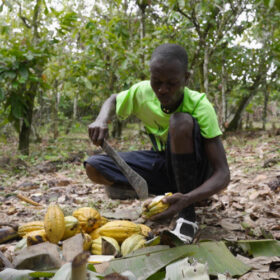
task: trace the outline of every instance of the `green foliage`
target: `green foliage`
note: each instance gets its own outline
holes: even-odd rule
[[[205,79],[208,78],[208,96],[214,104],[220,117],[223,111],[221,90],[222,78],[222,65],[225,70],[226,90],[225,99],[227,108],[226,121],[230,122],[236,113],[241,116],[246,107],[239,111],[242,101],[248,97],[249,107],[255,108],[262,102],[264,83],[268,84],[271,100],[279,103],[279,74],[280,56],[279,1],[262,0],[245,2],[240,0],[228,1],[217,0],[213,1],[189,1],[179,0],[157,1],[95,1],[91,4],[87,1],[53,1],[32,0],[20,2],[5,1],[0,6],[0,11],[3,16],[0,20],[0,110],[2,114],[0,121],[0,127],[11,121],[19,132],[23,123],[29,127],[31,120],[27,112],[34,111],[33,126],[51,125],[56,122],[71,122],[72,118],[92,120],[96,117],[105,99],[110,95],[127,89],[136,82],[143,79],[149,79],[149,59],[153,49],[160,44],[168,42],[181,44],[187,49],[189,56],[189,66],[191,74],[188,84],[191,89],[205,91]],[[209,51],[209,62],[205,70],[205,49]],[[145,13],[143,17],[141,11],[145,5]],[[77,116],[73,115],[77,103]],[[252,93],[251,88],[255,86],[256,90]]]
[[[0,58],[1,62],[0,69],[1,101],[4,105],[5,110],[9,112],[8,116],[8,120],[13,123],[18,132],[20,129],[20,120],[22,120],[29,126],[28,112],[29,108],[28,104],[33,99],[36,94],[34,91],[34,84],[39,85],[41,90],[47,89],[47,85],[43,80],[41,76],[41,69],[47,61],[49,55],[48,46],[45,41],[35,47],[27,41],[24,42],[16,43],[8,48],[4,48],[0,49]]]

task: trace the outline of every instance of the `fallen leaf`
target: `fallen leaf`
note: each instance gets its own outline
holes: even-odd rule
[[[231,222],[231,221],[226,219],[222,219],[220,223],[221,227],[225,229],[230,231],[231,230],[242,230],[242,226],[240,224]]]
[[[62,250],[63,248],[63,256],[66,262],[72,262],[76,255],[77,255],[83,252],[83,238],[82,234],[78,234],[74,236],[63,241]]]
[[[14,257],[13,263],[14,267],[18,269],[27,269],[42,270],[46,270],[55,268],[59,268],[63,263],[60,257],[59,251],[60,251],[59,247],[56,245],[48,242],[44,242],[39,244],[28,247],[21,250],[18,255]]]

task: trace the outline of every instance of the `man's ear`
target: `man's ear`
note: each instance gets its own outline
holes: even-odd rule
[[[185,78],[186,84],[187,84],[190,77],[190,72],[186,71],[185,74]]]

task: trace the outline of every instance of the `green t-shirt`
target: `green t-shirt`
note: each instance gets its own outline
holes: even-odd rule
[[[116,114],[120,119],[124,119],[131,115],[134,115],[143,122],[144,126],[152,141],[154,149],[161,151],[165,150],[165,147],[167,139],[169,126],[169,121],[171,114],[164,113],[161,108],[160,103],[150,85],[150,81],[143,81],[134,85],[129,89],[120,93],[117,95],[116,110]],[[213,138],[222,134],[218,124],[217,117],[214,109],[204,93],[193,91],[185,87],[184,92],[184,97],[183,101],[177,109],[176,112],[185,112],[191,114],[198,122],[202,136],[206,138]]]

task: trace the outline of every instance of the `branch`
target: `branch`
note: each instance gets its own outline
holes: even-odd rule
[[[41,0],[37,0],[34,10],[33,18],[32,23],[34,34],[33,33],[34,37],[35,40],[39,38],[38,29],[38,20],[40,9],[41,4]]]
[[[15,1],[19,6],[19,16],[22,21],[27,28],[31,29],[30,20],[22,15],[22,11],[21,4],[17,1],[15,0]]]
[[[183,11],[180,9],[179,5],[177,5],[176,10],[182,15],[191,21],[195,27],[196,30],[200,38],[202,37],[201,30],[200,31],[200,26],[197,21],[197,19],[195,14],[195,10],[193,7],[191,16],[187,14]]]
[[[237,19],[240,14],[244,11],[246,7],[246,3],[245,3],[242,8],[242,3],[241,1],[239,6],[235,8],[230,0],[230,4],[232,12],[226,19],[223,18],[220,23],[218,28],[217,35],[215,42],[213,44],[213,48],[211,49],[210,56],[212,55],[218,43],[224,36],[229,30],[231,30]],[[224,27],[224,33],[222,30]]]
[[[75,257],[72,263],[72,280],[87,280],[87,260],[89,256],[89,253],[87,252],[82,252]]]

